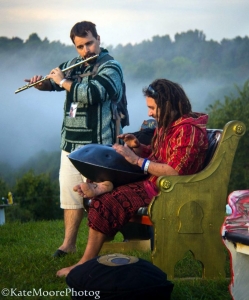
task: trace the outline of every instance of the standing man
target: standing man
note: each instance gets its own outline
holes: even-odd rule
[[[64,209],[64,216],[65,234],[63,242],[53,255],[55,257],[60,257],[66,255],[67,253],[76,251],[76,242],[78,230],[83,216],[83,199],[73,191],[73,187],[80,182],[84,181],[83,177],[74,167],[67,156],[71,152],[80,147],[89,143],[110,144],[114,143],[119,132],[116,128],[113,118],[113,109],[111,100],[120,101],[122,97],[123,89],[123,76],[122,69],[119,63],[112,59],[104,59],[109,55],[107,50],[100,47],[100,37],[96,30],[96,25],[88,21],[84,21],[75,24],[71,30],[70,37],[79,55],[78,59],[70,60],[62,64],[57,68],[53,69],[47,77],[49,80],[43,81],[34,86],[39,90],[44,91],[62,91],[66,90],[66,99],[64,105],[64,116],[61,134],[61,161],[59,177],[60,187],[60,198],[61,208]],[[82,59],[86,59],[94,55],[98,55],[97,59],[93,59],[65,74],[61,71],[71,65],[78,62]],[[25,82],[34,83],[42,78],[42,76],[35,76]]]

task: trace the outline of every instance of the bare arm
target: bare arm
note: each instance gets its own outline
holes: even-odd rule
[[[179,175],[177,171],[173,168],[167,164],[165,163],[150,162],[148,169],[148,173],[149,173],[158,177],[160,176],[167,175]],[[144,159],[143,158],[139,158],[137,165],[141,167],[144,161]]]
[[[140,157],[129,148],[118,144],[114,144],[113,147],[116,151],[117,152],[123,156],[129,162],[134,165],[138,165],[141,168],[143,164],[145,159]],[[149,173],[155,176],[170,175],[179,175],[177,171],[170,166],[165,163],[150,162],[148,169],[148,173]]]

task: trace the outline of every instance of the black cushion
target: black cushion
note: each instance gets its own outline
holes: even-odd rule
[[[218,129],[207,129],[208,145],[208,147],[205,160],[203,165],[203,169],[208,165],[212,158],[220,140],[222,132],[222,130]]]
[[[154,134],[155,128],[145,128],[145,129],[132,133],[133,134],[136,136],[140,143],[145,144],[143,145],[147,145],[151,144],[151,141]]]
[[[78,266],[71,270],[66,279],[68,286],[72,289],[71,297],[75,300],[92,298],[90,299],[117,299],[121,300],[154,299],[170,299],[170,296],[173,289],[173,283],[167,280],[167,275],[161,270],[148,261],[132,256],[120,254],[108,254],[110,255],[99,256],[88,261],[83,264]]]

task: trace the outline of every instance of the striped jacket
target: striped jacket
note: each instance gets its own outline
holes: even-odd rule
[[[91,143],[106,144],[113,144],[115,141],[115,122],[113,122],[112,113],[111,99],[116,99],[117,103],[121,99],[122,95],[123,73],[120,64],[114,60],[110,60],[100,65],[95,76],[78,77],[81,75],[93,71],[94,63],[84,66],[80,66],[73,69],[71,76],[73,83],[69,92],[66,92],[66,97],[64,105],[64,115],[61,133],[61,149],[70,152],[83,145]],[[51,81],[54,91],[64,91],[58,85]],[[60,65],[59,68],[64,69],[71,65],[71,60]],[[97,61],[109,52],[106,49],[102,49]],[[75,63],[81,60],[80,56]]]

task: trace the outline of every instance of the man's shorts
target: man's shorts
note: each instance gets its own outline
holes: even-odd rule
[[[60,207],[63,209],[79,209],[83,208],[83,199],[82,197],[78,195],[78,193],[73,191],[73,187],[86,181],[85,177],[81,175],[73,165],[69,159],[68,157],[69,153],[63,150],[62,149],[61,156],[61,161],[59,174],[60,190]]]

